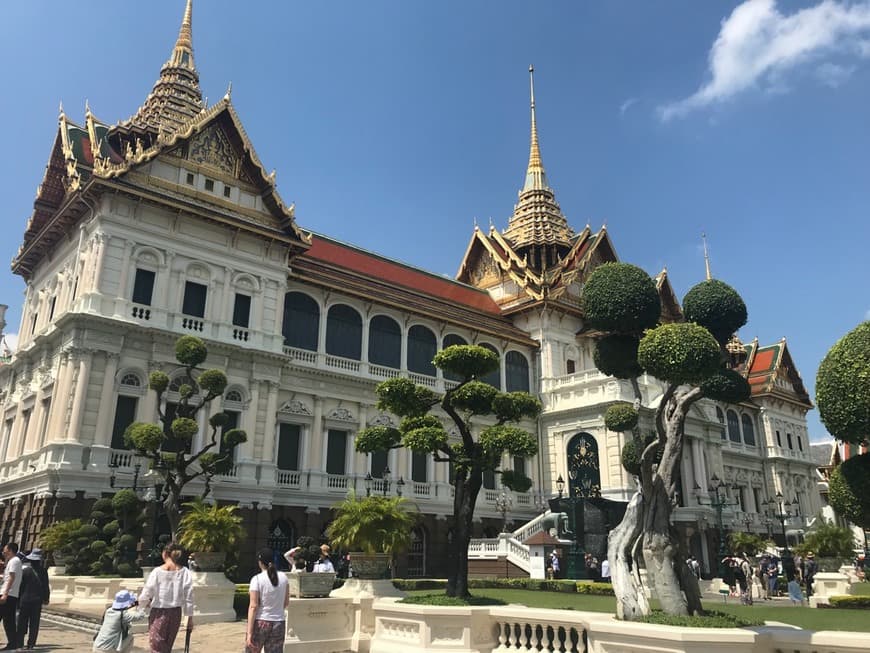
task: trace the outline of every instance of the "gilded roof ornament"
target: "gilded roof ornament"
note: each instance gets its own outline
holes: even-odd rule
[[[706,280],[712,280],[711,268],[709,259],[707,245],[706,234],[702,232],[701,237],[702,235],[703,248],[705,264],[706,276]]]

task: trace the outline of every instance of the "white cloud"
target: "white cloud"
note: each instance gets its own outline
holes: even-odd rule
[[[837,88],[847,81],[856,70],[856,66],[847,66],[836,64],[829,62],[825,62],[818,66],[814,72],[821,83],[832,88]]]
[[[719,34],[708,55],[710,78],[695,93],[684,99],[659,107],[659,117],[665,121],[683,116],[694,110],[727,100],[753,87],[772,88],[775,94],[789,88],[783,81],[783,75],[800,65],[836,52],[866,57],[870,55],[870,0],[852,3],[834,0],[824,0],[818,4],[787,15],[780,13],[776,0],[747,0],[734,9],[730,16],[723,20]],[[840,82],[844,81],[842,68]]]
[[[620,106],[619,111],[621,116],[625,114],[629,109],[639,101],[639,99],[635,97],[626,99]]]

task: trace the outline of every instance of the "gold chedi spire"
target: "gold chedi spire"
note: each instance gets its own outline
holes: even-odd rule
[[[711,268],[709,259],[707,245],[706,234],[702,233],[703,250],[704,254],[706,277],[706,281],[712,280]]]
[[[179,34],[169,59],[161,68],[160,75],[148,97],[131,120],[134,125],[161,134],[171,134],[177,131],[179,127],[201,112],[205,107],[199,83],[199,77],[194,62],[192,39],[192,0],[187,0]]]
[[[531,266],[537,269],[545,269],[557,263],[571,246],[575,235],[555,199],[554,192],[549,186],[541,158],[536,116],[536,108],[534,90],[534,67],[529,66],[530,80],[531,137],[529,161],[524,184],[504,235],[520,256],[526,256]]]

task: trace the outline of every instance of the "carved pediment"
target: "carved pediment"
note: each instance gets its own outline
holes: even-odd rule
[[[368,426],[378,426],[395,427],[395,423],[391,416],[384,413],[382,413],[377,416],[368,422]]]
[[[226,174],[237,177],[239,166],[239,157],[226,134],[219,124],[213,123],[190,140],[188,148],[188,159],[196,163],[212,167]]]
[[[283,403],[279,409],[279,413],[293,414],[310,416],[312,413],[310,409],[300,400],[293,400]]]
[[[351,422],[355,421],[355,418],[351,411],[346,408],[342,407],[338,407],[331,411],[328,415],[328,419]]]

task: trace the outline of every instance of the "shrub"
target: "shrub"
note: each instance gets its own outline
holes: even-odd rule
[[[191,552],[225,552],[233,549],[235,545],[244,535],[241,517],[237,516],[237,506],[233,505],[221,506],[207,504],[198,498],[193,501],[183,504],[186,509],[180,520],[179,531],[179,543]]]
[[[655,284],[648,274],[638,267],[627,263],[606,263],[596,267],[584,285],[582,302],[586,323],[595,330],[629,334],[640,334],[646,329],[656,325],[661,315],[660,299]]]
[[[719,345],[707,329],[696,324],[688,323],[676,323],[663,325],[647,332],[640,342],[638,349],[638,360],[641,366],[658,379],[675,384],[699,384],[718,371],[720,360],[720,352]]]
[[[585,582],[581,581],[576,583],[576,592],[580,594],[600,596],[615,596],[612,583],[598,582]]]
[[[866,438],[870,424],[870,321],[866,321],[840,339],[829,351],[819,366],[816,381],[816,400],[821,420],[829,432],[837,439],[858,444]]]
[[[654,624],[684,627],[711,628],[734,628],[765,625],[762,620],[745,618],[730,614],[714,611],[709,611],[702,616],[670,615],[655,609],[652,613],[642,618],[641,621]]]
[[[618,402],[608,407],[605,413],[604,420],[606,428],[612,431],[619,432],[629,431],[637,425],[638,421],[638,412],[631,403],[624,402]]]
[[[478,345],[452,345],[438,352],[433,359],[433,364],[444,371],[461,379],[481,378],[499,368],[499,358],[497,354],[486,348]]]
[[[643,370],[638,363],[637,352],[640,340],[638,336],[633,335],[613,334],[599,339],[596,343],[593,353],[594,364],[604,374],[622,379],[629,379],[634,378],[642,374]]]
[[[704,327],[710,332],[719,343],[723,344],[747,322],[747,308],[739,293],[727,284],[719,280],[711,279],[702,282],[691,288],[685,296],[683,302],[683,310],[686,320]]]
[[[198,337],[187,335],[179,338],[176,342],[175,350],[176,358],[183,366],[196,367],[206,360],[207,354],[207,349],[203,341]]]
[[[829,599],[830,605],[835,608],[864,609],[870,609],[870,596],[833,595]]]
[[[836,512],[857,525],[870,529],[870,453],[849,458],[834,469],[829,479],[829,502]]]
[[[506,602],[499,599],[484,597],[477,597],[471,596],[467,598],[453,597],[446,596],[445,594],[427,594],[423,595],[410,596],[397,601],[401,603],[422,605],[445,606],[475,606],[498,605],[506,605]]]
[[[722,369],[702,382],[701,387],[704,397],[728,403],[740,403],[750,398],[751,390],[748,381],[740,374],[734,370],[728,369]]]

